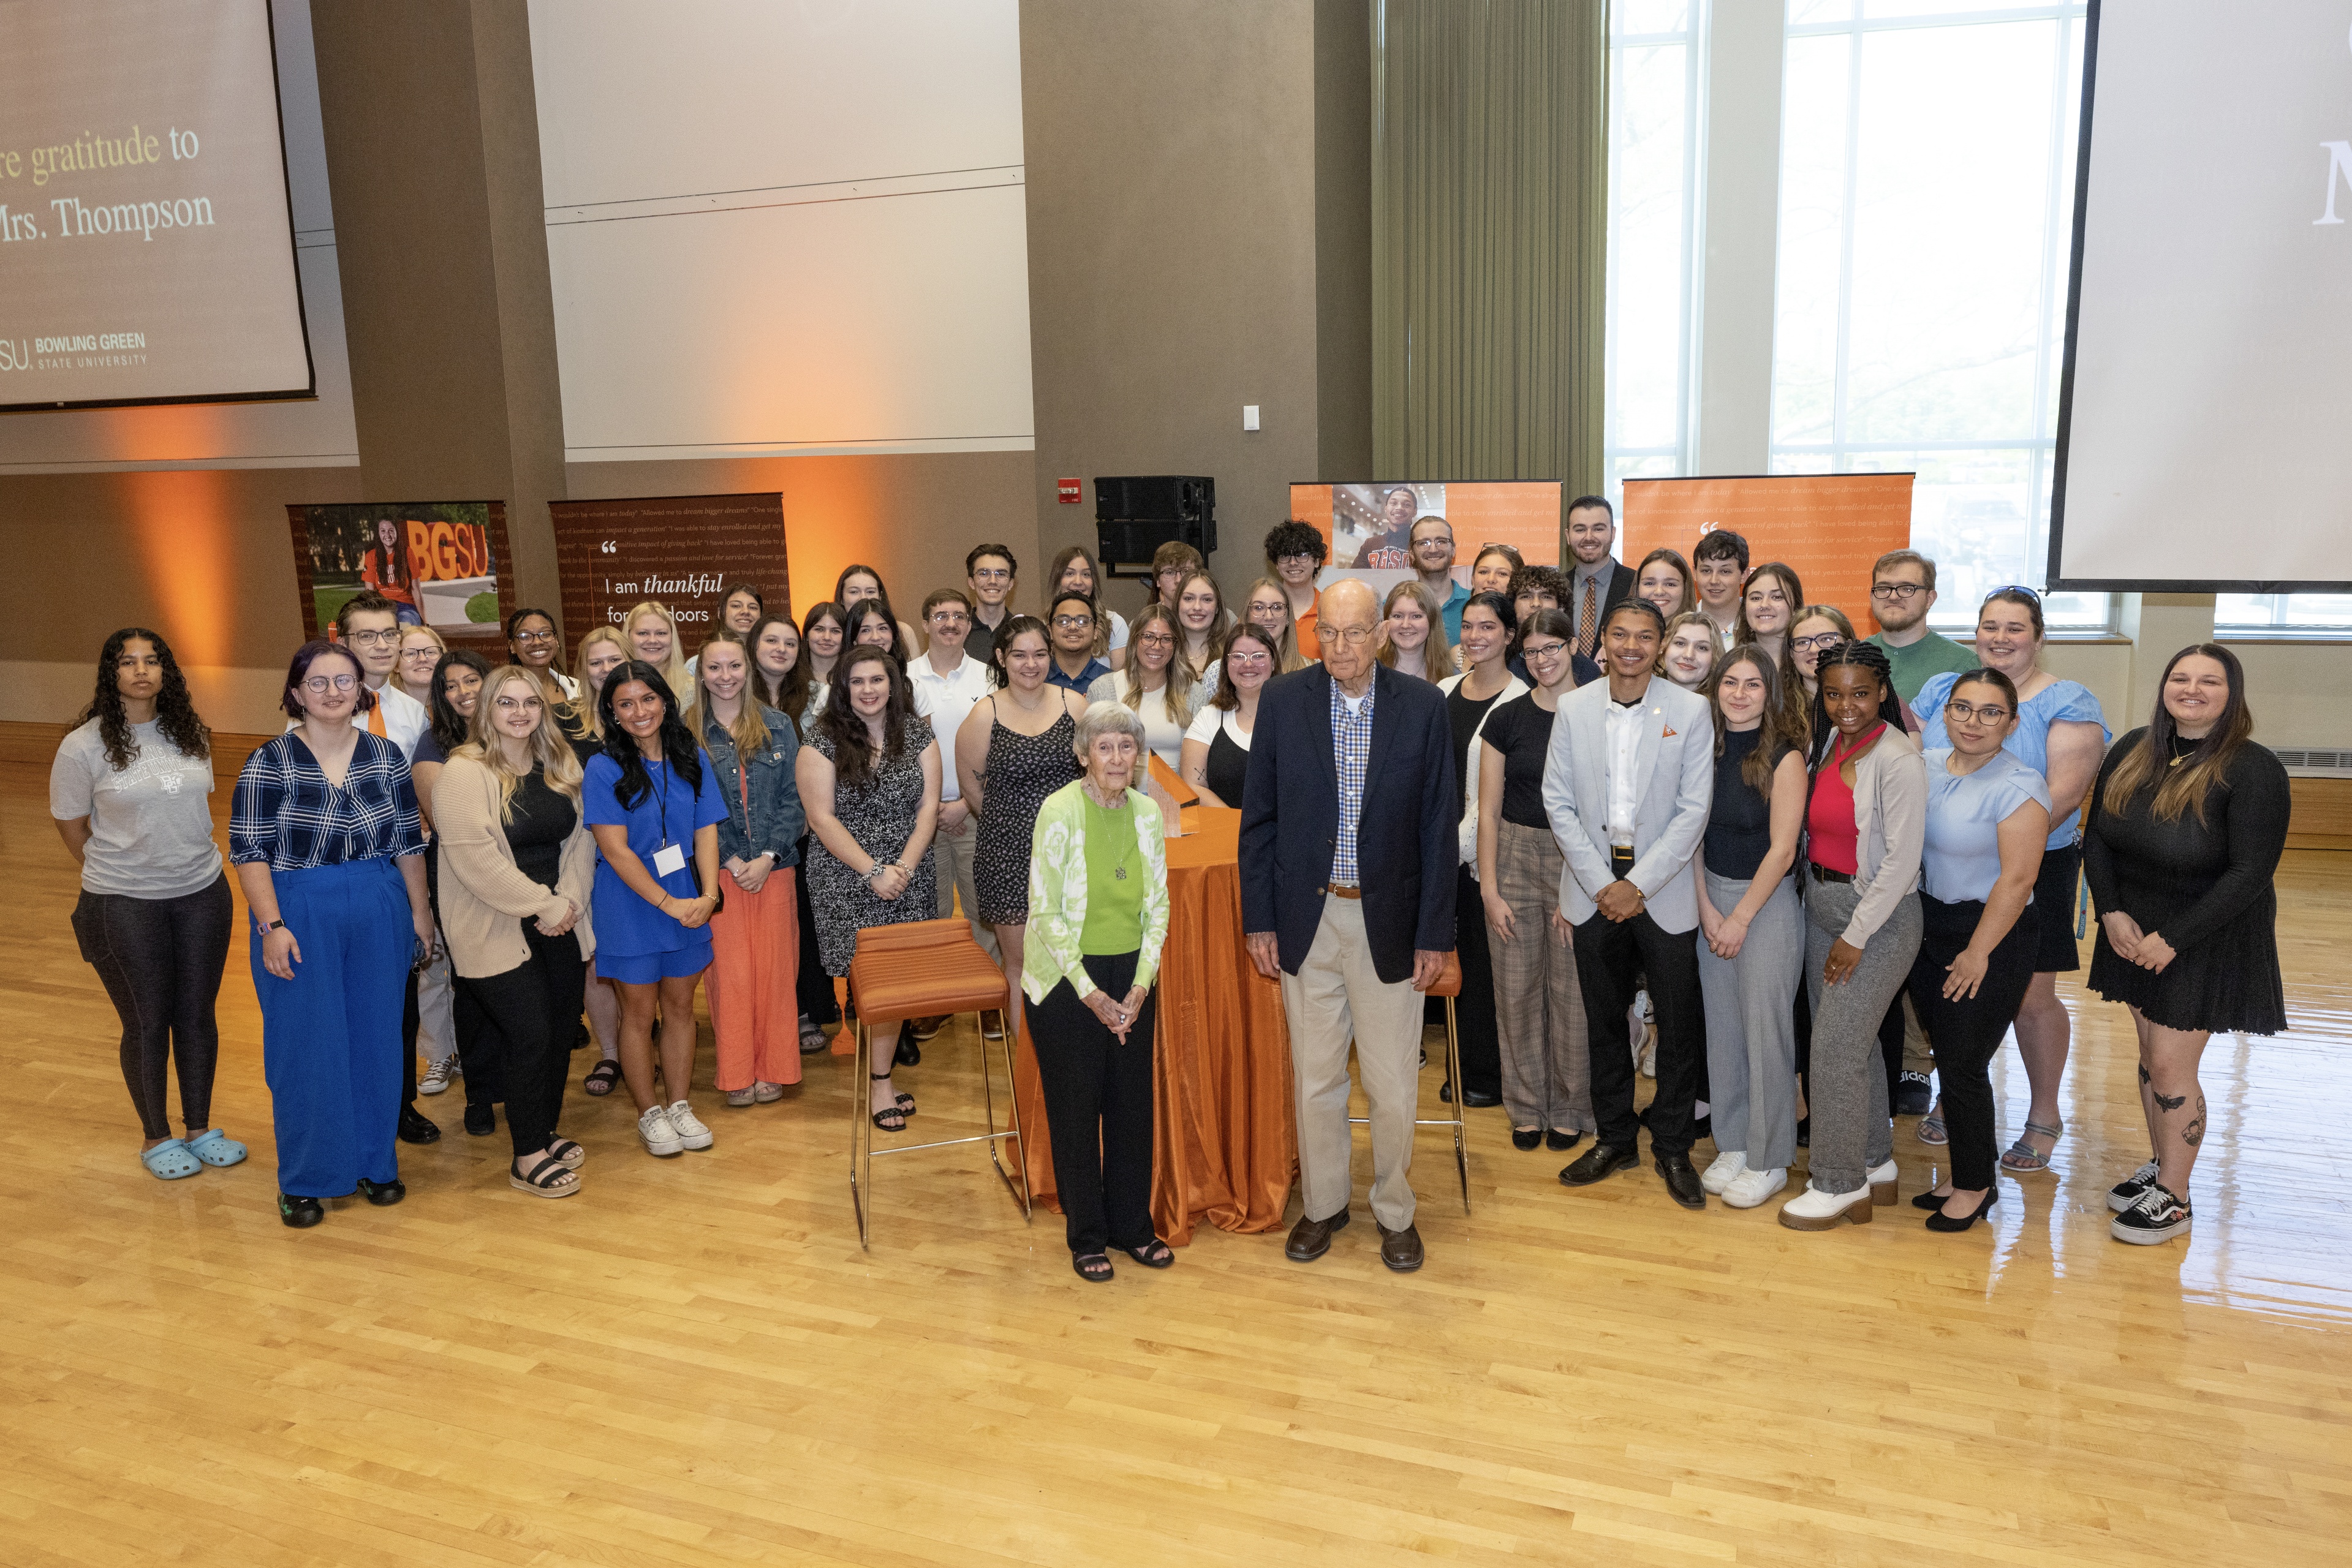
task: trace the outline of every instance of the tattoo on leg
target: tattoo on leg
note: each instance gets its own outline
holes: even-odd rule
[[[2168,1113],[2179,1110],[2186,1103],[2187,1096],[2167,1096],[2159,1092],[2154,1091],[2151,1084],[2150,1092],[2160,1110]]]
[[[2207,1107],[2205,1098],[2200,1092],[2199,1096],[2199,1113],[2184,1130],[2181,1137],[2188,1145],[2194,1147],[2200,1144],[2207,1118]]]
[[[2151,1083],[2151,1077],[2144,1062],[2139,1065],[2137,1070],[2138,1081],[2142,1085],[2147,1085]]]

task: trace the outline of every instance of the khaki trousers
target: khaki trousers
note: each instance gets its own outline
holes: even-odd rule
[[[1307,1218],[1328,1219],[1349,1207],[1351,1196],[1349,1051],[1352,1040],[1369,1107],[1374,1169],[1370,1205],[1379,1224],[1391,1231],[1412,1224],[1416,1199],[1408,1181],[1418,1097],[1417,1062],[1424,998],[1407,979],[1388,985],[1378,978],[1365,934],[1361,902],[1328,894],[1314,942],[1297,974],[1281,977],[1294,1071],[1303,1202]]]
[[[949,918],[957,913],[958,899],[977,943],[993,962],[1003,963],[994,929],[978,919],[978,905],[973,878],[977,834],[976,820],[967,817],[960,833],[937,832],[934,836],[938,918]]]

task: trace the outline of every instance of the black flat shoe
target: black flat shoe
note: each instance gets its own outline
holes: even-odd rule
[[[1941,1213],[1939,1202],[1937,1211],[1927,1214],[1925,1223],[1926,1229],[1940,1233],[1959,1233],[1967,1231],[1998,1202],[1998,1187],[1987,1188],[1985,1196],[1975,1210],[1965,1218],[1954,1218]]]
[[[1499,1105],[1501,1102],[1499,1093],[1473,1089],[1465,1089],[1463,1103],[1466,1108],[1486,1108]]]
[[[282,1223],[289,1228],[307,1228],[320,1224],[324,1217],[323,1206],[318,1198],[280,1193],[278,1197],[278,1211]]]
[[[898,1065],[912,1066],[919,1064],[921,1058],[920,1047],[913,1038],[910,1030],[902,1030],[895,1052],[894,1062]]]
[[[429,1144],[439,1140],[442,1134],[437,1125],[419,1113],[413,1105],[404,1106],[400,1113],[396,1132],[400,1141],[415,1145]]]
[[[1547,1149],[1551,1152],[1564,1152],[1574,1148],[1580,1140],[1581,1134],[1573,1132],[1563,1133],[1556,1129],[1547,1129],[1544,1134],[1544,1140]]]
[[[1442,1103],[1452,1103],[1454,1097],[1452,1085],[1449,1080],[1442,1082],[1438,1095]]]
[[[1797,1125],[1795,1141],[1798,1147],[1810,1147],[1810,1116],[1799,1120]]]
[[[493,1133],[496,1128],[495,1112],[492,1103],[485,1103],[478,1104],[469,1103],[465,1108],[463,1119],[464,1131],[470,1135],[482,1136]]]
[[[1539,1147],[1543,1141],[1543,1133],[1541,1129],[1521,1129],[1514,1128],[1511,1133],[1511,1139],[1514,1148],[1524,1151],[1531,1151]]]
[[[400,1203],[406,1195],[405,1183],[396,1178],[387,1182],[375,1182],[366,1178],[358,1178],[357,1190],[372,1206],[387,1207]]]

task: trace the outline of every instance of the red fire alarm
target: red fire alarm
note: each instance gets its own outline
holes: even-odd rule
[[[1057,480],[1057,490],[1058,499],[1061,504],[1079,504],[1082,500],[1082,485],[1080,479],[1076,477],[1065,477]]]

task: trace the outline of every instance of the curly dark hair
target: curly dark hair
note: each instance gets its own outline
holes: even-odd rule
[[[866,784],[871,774],[903,753],[913,706],[910,684],[903,670],[884,649],[871,643],[845,648],[834,673],[833,690],[815,726],[820,734],[830,739],[839,788],[855,789]],[[874,756],[865,721],[852,707],[846,683],[853,667],[863,663],[880,663],[889,676],[890,693],[883,716],[885,741],[880,758]]]
[[[100,739],[110,768],[119,772],[129,767],[136,753],[119,686],[118,666],[131,640],[146,640],[153,649],[163,674],[156,700],[155,716],[163,737],[184,755],[199,759],[209,758],[209,730],[194,709],[185,681],[167,642],[158,633],[144,627],[122,627],[106,640],[99,658],[93,699],[75,720],[75,727],[97,720]]]
[[[1823,694],[1829,671],[1838,665],[1868,669],[1881,685],[1880,715],[1883,721],[1898,731],[1906,728],[1903,704],[1895,693],[1891,661],[1880,646],[1864,641],[1845,641],[1819,654],[1816,665],[1816,687],[1811,707],[1812,757],[1809,759],[1816,770],[1830,752],[1837,731],[1827,716]]]
[[[615,798],[625,810],[632,810],[651,793],[652,783],[637,742],[618,723],[613,707],[619,688],[634,681],[646,685],[663,703],[664,712],[659,732],[664,758],[669,767],[698,793],[702,774],[699,746],[684,723],[677,698],[656,666],[633,658],[610,672],[597,697],[604,754],[617,763],[621,776],[614,787]]]
[[[493,668],[480,654],[463,648],[446,651],[436,663],[431,677],[427,704],[432,735],[446,758],[470,738],[471,718],[457,711],[446,694],[446,675],[453,666],[469,667],[486,682]]]
[[[1293,518],[1278,523],[1265,537],[1265,557],[1270,564],[1287,555],[1310,554],[1319,567],[1329,558],[1329,547],[1322,533],[1308,523]]]
[[[1030,615],[1013,615],[996,630],[988,667],[992,685],[1000,689],[1009,685],[1009,671],[1004,662],[1005,654],[1016,638],[1025,632],[1035,632],[1043,642],[1050,656],[1054,646],[1051,632],[1043,619]],[[1070,594],[1065,596],[1084,599],[1084,595]],[[1087,600],[1088,607],[1093,608],[1093,601]]]
[[[1518,597],[1532,591],[1551,593],[1558,607],[1565,608],[1570,605],[1573,591],[1570,577],[1557,567],[1538,563],[1520,565],[1515,568],[1505,591],[1515,602]]]

